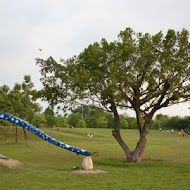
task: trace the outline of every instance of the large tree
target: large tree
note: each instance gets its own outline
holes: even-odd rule
[[[151,121],[156,111],[164,107],[167,107],[182,102],[187,102],[190,98],[190,53],[189,32],[184,29],[179,32],[170,29],[165,35],[161,32],[154,35],[138,33],[135,33],[132,29],[128,28],[118,34],[118,40],[113,42],[108,42],[103,38],[100,43],[96,42],[85,49],[78,55],[66,60],[61,60],[60,64],[50,57],[47,60],[37,59],[37,64],[41,66],[42,81],[44,88],[42,91],[43,98],[49,101],[53,105],[61,103],[70,103],[77,99],[89,99],[98,103],[97,105],[103,107],[108,111],[113,113],[115,122],[114,130],[111,132],[124,151],[128,162],[140,162],[143,158],[143,154],[145,150],[147,140],[146,137],[149,131]],[[120,118],[118,112],[118,108],[123,109],[128,108],[134,110],[136,115],[137,124],[140,136],[135,149],[131,150],[122,137],[120,133]]]

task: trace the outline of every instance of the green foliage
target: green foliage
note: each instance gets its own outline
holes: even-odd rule
[[[67,119],[65,117],[59,116],[57,117],[56,118],[56,125],[59,127],[68,128],[69,126],[68,122],[67,124]]]
[[[161,128],[165,129],[168,128],[168,121],[170,118],[166,115],[165,115],[160,114],[156,115],[156,117],[152,124],[151,125],[152,130],[153,129],[157,129]]]
[[[44,87],[42,93],[42,97],[47,100],[53,105],[61,103],[67,104],[77,99],[89,98],[92,100],[99,101],[100,105],[110,111],[110,103],[113,102],[120,108],[127,107],[132,109],[139,114],[143,113],[146,121],[149,121],[156,111],[164,107],[184,101],[188,101],[190,96],[190,89],[189,85],[190,69],[189,65],[190,57],[189,32],[184,29],[180,32],[169,29],[165,36],[160,32],[155,35],[136,33],[131,28],[127,28],[119,33],[118,37],[118,41],[108,42],[103,38],[100,43],[96,42],[90,45],[82,52],[78,55],[66,60],[62,60],[62,63],[57,63],[51,56],[46,60],[40,59],[36,59],[37,64],[41,67],[42,80]]]
[[[9,106],[10,102],[9,104],[8,94],[10,90],[10,88],[6,85],[4,85],[0,87],[0,107],[2,111],[6,112],[9,110]]]
[[[161,128],[162,130],[163,126],[162,123],[159,121],[153,121],[153,122],[150,127],[152,129],[160,129]]]
[[[112,114],[106,112],[102,109],[101,109],[96,106],[92,104],[90,105],[86,105],[80,106],[75,109],[72,110],[72,113],[76,114],[77,113],[81,113],[82,108],[83,110],[83,116],[87,127],[92,128],[104,127],[104,128],[108,127],[109,128],[113,128],[114,122],[114,120]],[[103,116],[104,116],[104,118],[100,118]],[[104,120],[106,121],[103,121]]]
[[[132,117],[124,116],[121,117],[126,120],[127,120],[128,124],[128,128],[131,129],[132,129],[136,128],[136,124],[137,124],[136,118]]]
[[[172,117],[168,120],[166,124],[167,126],[167,128],[171,129],[171,128],[180,130],[182,129],[186,130],[184,129],[190,129],[190,117],[181,118],[177,116],[173,117]]]
[[[56,118],[52,116],[45,116],[46,122],[46,127],[51,128],[55,127],[56,125]]]
[[[81,105],[76,108],[77,109],[72,109],[72,113],[82,113],[82,109],[83,111],[83,116],[84,118],[91,117],[97,117],[95,118],[102,116],[100,115],[104,114],[104,111],[96,106],[92,104],[88,105]]]
[[[123,119],[122,118],[120,122],[121,128],[126,129],[127,129],[129,125],[127,121],[128,120]]]
[[[110,128],[114,129],[115,123],[114,118],[112,113],[110,113],[104,112],[104,114],[106,117],[108,121],[108,125],[107,123],[108,128]]]
[[[31,124],[38,128],[44,127],[45,126],[47,121],[46,120],[42,114],[35,114],[32,119],[31,122]]]
[[[48,127],[52,128],[56,126],[56,119],[54,115],[54,112],[52,108],[49,107],[45,109],[44,114],[46,121],[46,127]]]
[[[29,75],[25,75],[27,76],[24,76],[24,82],[21,84],[15,83],[15,84],[12,90],[6,85],[0,87],[0,103],[1,111],[3,112],[12,114],[26,120],[30,122],[32,119],[35,113],[39,113],[41,110],[41,108],[39,104],[34,101],[33,95],[35,91],[33,88],[34,86]]]
[[[49,107],[45,109],[44,114],[46,116],[54,117],[54,112],[52,108]]]
[[[83,119],[79,119],[76,124],[76,127],[79,128],[85,128],[86,126],[85,120]]]
[[[106,128],[108,124],[108,121],[106,117],[104,116],[102,116],[98,118],[97,121],[97,128]]]
[[[89,117],[85,118],[85,120],[87,128],[96,128],[97,126],[97,121],[96,117]]]
[[[137,129],[137,121],[135,120],[134,119],[131,123],[131,129]]]
[[[151,125],[151,129],[160,129],[158,128],[167,129],[171,129],[182,130],[180,129],[189,130],[190,128],[190,118],[189,116],[183,117],[176,116],[170,117],[169,117],[166,115],[158,114]]]
[[[77,113],[75,114],[70,114],[68,117],[68,124],[74,127],[86,127],[86,124],[83,118],[82,119],[82,114],[81,113]]]

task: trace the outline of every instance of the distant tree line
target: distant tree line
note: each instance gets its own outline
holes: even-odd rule
[[[90,105],[81,105],[72,110],[67,116],[63,116],[55,113],[51,106],[47,107],[43,113],[42,108],[38,102],[36,101],[39,97],[38,91],[34,89],[34,84],[33,84],[29,75],[24,76],[24,81],[20,84],[16,83],[12,89],[6,85],[0,86],[0,112],[8,113],[14,115],[27,121],[38,128],[44,127],[51,128],[56,127],[67,128],[71,126],[78,128],[114,128],[114,119],[113,114],[106,112],[92,104]],[[153,120],[151,124],[151,129],[178,129],[176,130],[185,129],[190,129],[190,116],[182,117],[177,116],[173,117],[170,117],[166,115],[158,114]],[[121,129],[137,129],[137,123],[135,117],[131,117],[125,114],[121,114],[120,117]],[[12,125],[11,123],[0,119],[0,125]]]
[[[166,129],[174,129],[178,130],[185,129],[183,130],[190,129],[190,116],[181,117],[177,116],[170,117],[166,115],[158,114],[153,121],[151,125],[151,129],[161,129],[159,128]]]
[[[106,112],[102,109],[99,108],[94,105],[82,105],[77,108],[78,109],[71,110],[72,113],[68,116],[68,121],[69,125],[70,125],[78,127],[97,128],[114,128],[114,121],[113,114]],[[130,117],[127,115],[121,115],[121,128],[126,129],[135,129],[136,127],[136,120],[134,117]]]

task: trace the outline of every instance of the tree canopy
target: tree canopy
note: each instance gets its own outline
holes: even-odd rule
[[[31,78],[29,75],[25,75],[24,78],[24,80],[22,84],[15,83],[15,84],[12,90],[6,85],[4,85],[0,87],[0,102],[1,111],[9,113],[19,117],[28,120],[26,121],[31,121],[35,113],[39,113],[41,110],[41,106],[37,103],[36,102],[34,96],[35,98],[36,91],[33,89],[34,85],[31,80]]]
[[[43,98],[49,101],[53,105],[57,105],[60,103],[71,104],[77,100],[90,100],[108,111],[113,113],[115,121],[115,126],[113,131],[113,135],[116,139],[124,151],[128,162],[137,162],[142,160],[144,151],[146,146],[146,136],[148,133],[151,121],[156,111],[164,107],[179,103],[188,101],[190,98],[190,52],[189,33],[185,28],[181,31],[168,30],[165,35],[161,32],[154,35],[147,33],[143,34],[134,32],[131,28],[127,28],[119,33],[117,41],[109,42],[102,38],[100,43],[96,42],[86,48],[78,55],[66,60],[61,60],[60,64],[50,57],[46,60],[40,59],[35,60],[41,66],[42,81],[44,88],[41,93]],[[118,108],[123,109],[129,108],[135,110],[140,137],[135,150],[131,150],[124,141],[120,134],[120,118],[118,112]]]

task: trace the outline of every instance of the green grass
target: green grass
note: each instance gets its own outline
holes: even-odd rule
[[[0,165],[0,189],[5,190],[73,190],[123,190],[140,190],[163,190],[161,189],[169,190],[190,189],[190,136],[183,137],[179,137],[178,133],[173,134],[156,131],[151,131],[148,135],[148,142],[145,154],[145,158],[143,162],[130,164],[126,163],[125,155],[111,134],[111,129],[81,129],[81,132],[77,129],[60,129],[58,132],[51,129],[41,129],[48,134],[57,139],[70,145],[92,151],[98,151],[99,157],[93,157],[94,169],[98,169],[106,171],[108,173],[96,174],[80,174],[72,172],[72,166],[80,166],[84,156],[73,153],[53,145],[39,138],[28,132],[28,136],[30,147],[25,146],[24,137],[21,128],[19,131],[19,143],[14,143],[15,127],[0,127],[0,153],[17,160],[23,163],[23,167],[11,169],[4,166]],[[128,143],[130,147],[135,147],[137,140],[139,136],[137,131],[133,130],[122,130],[122,136]],[[90,132],[96,136],[92,139],[85,137]]]

